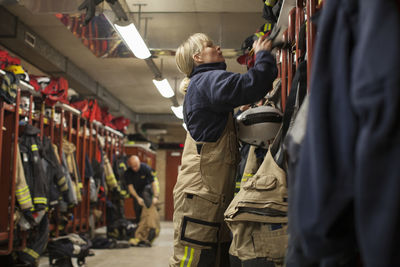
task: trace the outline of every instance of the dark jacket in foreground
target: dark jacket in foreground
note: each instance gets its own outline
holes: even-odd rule
[[[292,229],[299,238],[299,243],[306,257],[315,261],[352,252],[358,245],[364,266],[400,266],[400,174],[398,165],[400,154],[400,125],[399,121],[400,101],[400,22],[399,1],[391,0],[329,0],[324,3],[318,33],[312,75],[309,112],[306,134],[300,156],[296,175],[289,185],[293,194],[289,196],[290,207],[289,220]]]

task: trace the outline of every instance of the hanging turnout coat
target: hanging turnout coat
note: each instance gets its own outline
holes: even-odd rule
[[[49,189],[49,195],[48,197],[49,201],[49,205],[56,205],[60,199],[64,196],[64,199],[67,200],[66,195],[68,190],[68,186],[62,167],[55,154],[53,147],[49,138],[47,137],[43,137],[42,145],[43,149],[43,164],[47,178]]]
[[[45,209],[48,204],[47,194],[48,196],[48,189],[47,178],[44,171],[42,163],[42,149],[40,139],[37,134],[41,133],[39,129],[31,125],[27,124],[22,135],[19,139],[22,162],[26,179],[34,205],[34,209],[37,211]]]

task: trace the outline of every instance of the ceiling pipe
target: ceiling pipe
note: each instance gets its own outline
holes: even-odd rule
[[[115,14],[118,18],[119,20],[128,21],[128,17],[121,4],[119,1],[117,1],[113,3],[107,2],[108,4],[111,8]]]
[[[145,59],[147,65],[154,75],[154,79],[158,80],[162,79],[162,74],[160,70],[156,65],[152,58],[147,58],[149,59]]]

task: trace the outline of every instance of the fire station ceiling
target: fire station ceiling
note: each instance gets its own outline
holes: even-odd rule
[[[166,116],[170,119],[157,123],[172,131],[174,136],[183,143],[184,130],[181,125],[182,121],[175,119],[171,109],[171,100],[162,97],[157,90],[152,82],[154,75],[144,60],[136,58],[124,46],[123,42],[115,35],[109,34],[110,28],[100,14],[104,12],[109,12],[110,8],[105,1],[97,7],[94,21],[98,21],[97,26],[83,32],[80,26],[82,14],[78,12],[77,7],[84,0],[20,0],[18,4],[8,5],[7,9],[37,35],[54,48],[64,57],[70,61],[124,105],[135,113],[154,115]],[[183,76],[176,68],[174,57],[175,50],[183,40],[191,34],[197,32],[205,32],[217,43],[221,45],[227,59],[228,71],[243,72],[247,69],[236,62],[237,54],[244,39],[253,33],[264,21],[261,15],[263,1],[251,0],[145,0],[141,1],[133,0],[119,0],[124,10],[135,24],[152,53],[154,63],[161,73],[163,78],[167,78],[173,89],[177,87]],[[24,55],[25,60],[33,65],[41,66],[39,57],[31,57]],[[85,88],[77,86],[76,90],[83,95],[92,95]],[[177,103],[182,105],[183,96],[177,92],[176,99]],[[50,74],[58,72],[49,68],[41,71]],[[118,111],[118,107],[110,107],[111,111]],[[7,47],[7,41],[5,47],[13,51],[13,47]],[[163,136],[164,140],[169,141],[168,136]],[[177,130],[171,130],[174,126]]]

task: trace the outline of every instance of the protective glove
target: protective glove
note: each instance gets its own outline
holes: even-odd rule
[[[37,225],[37,224],[34,217],[33,216],[32,211],[28,209],[22,211],[24,218],[28,221],[32,228]]]

